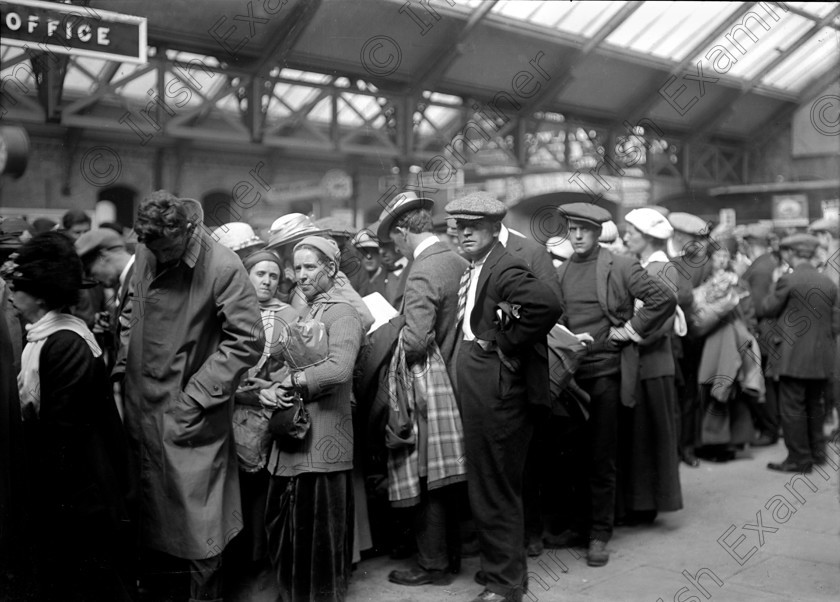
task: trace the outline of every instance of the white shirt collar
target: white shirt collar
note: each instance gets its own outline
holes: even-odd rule
[[[122,271],[119,277],[120,289],[121,289],[125,286],[125,282],[128,273],[134,263],[135,259],[135,255],[132,254],[128,262]]]
[[[510,236],[510,232],[503,223],[499,233],[498,241],[503,245],[501,246],[506,247]]]
[[[414,251],[413,257],[416,260],[422,252],[436,243],[439,242],[439,238],[436,236],[430,236],[417,245]]]
[[[658,250],[653,253],[645,260],[640,262],[642,267],[646,267],[651,263],[655,262],[659,262],[668,263],[670,260],[665,252],[661,250]]]

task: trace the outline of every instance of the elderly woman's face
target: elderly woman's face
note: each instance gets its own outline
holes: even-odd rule
[[[333,285],[333,279],[329,271],[334,268],[334,263],[326,264],[321,261],[316,253],[309,249],[300,249],[294,253],[294,267],[298,285],[309,302],[319,294],[328,291]]]
[[[42,305],[37,298],[26,292],[12,289],[11,298],[12,305],[16,308],[19,313],[28,323],[32,323],[36,322],[46,313]]]

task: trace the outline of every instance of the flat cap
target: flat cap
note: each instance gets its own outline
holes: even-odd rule
[[[507,214],[507,209],[505,205],[496,198],[496,196],[488,192],[480,191],[456,199],[447,204],[445,209],[450,219],[461,220],[471,220],[490,219],[499,221]]]
[[[668,215],[668,220],[675,231],[681,232],[697,236],[706,236],[709,232],[709,224],[701,218],[692,214],[681,212],[673,212]]]
[[[808,228],[810,232],[823,232],[831,234],[835,238],[840,237],[840,218],[836,217],[825,217],[817,220],[810,224]]]
[[[633,226],[643,234],[659,240],[668,240],[673,234],[673,228],[669,222],[663,214],[656,210],[651,208],[637,208],[629,212],[625,217],[625,221]]]
[[[814,254],[820,243],[816,237],[810,234],[804,233],[797,233],[782,239],[779,244],[780,248],[789,249],[802,253],[809,254]]]
[[[758,223],[753,223],[745,225],[741,236],[745,239],[750,239],[764,241],[764,242],[768,241],[772,233],[772,229],[769,225]]]
[[[125,247],[125,243],[122,237],[112,229],[108,228],[95,228],[81,235],[75,242],[75,248],[79,257],[83,258],[87,255],[96,251],[114,248]]]
[[[363,229],[353,236],[352,243],[356,248],[379,248],[379,241],[374,237],[369,229]]]
[[[562,217],[570,221],[577,222],[584,222],[600,228],[605,222],[612,219],[611,214],[607,210],[592,203],[584,202],[562,204],[557,208]]]
[[[395,221],[402,215],[410,211],[417,209],[423,209],[430,212],[434,205],[434,200],[427,198],[418,196],[415,192],[403,192],[393,198],[383,210],[378,221],[378,227],[376,231],[376,235],[380,241],[390,241],[390,232]]]

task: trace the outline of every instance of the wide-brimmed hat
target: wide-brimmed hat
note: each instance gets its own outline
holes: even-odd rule
[[[256,235],[253,229],[249,224],[242,222],[232,222],[223,225],[213,230],[212,234],[216,241],[235,252],[244,250],[253,247],[253,251],[259,248],[265,247],[266,243]]]
[[[107,228],[96,228],[84,233],[76,240],[75,245],[76,251],[80,258],[84,261],[87,256],[95,252],[115,248],[124,248],[126,245],[122,237],[114,230]]]
[[[379,225],[376,231],[376,235],[381,241],[390,240],[390,232],[395,221],[402,215],[410,211],[417,209],[423,209],[431,212],[434,205],[434,200],[427,198],[418,196],[415,192],[403,192],[393,198],[383,210],[378,221]]]
[[[335,238],[350,238],[358,231],[348,222],[338,217],[332,216],[322,218],[318,219],[313,222],[315,226],[331,236]]]
[[[813,233],[816,232],[821,232],[828,233],[835,238],[840,237],[840,218],[833,216],[831,217],[826,217],[818,219],[811,223],[808,228],[809,232]]]
[[[781,249],[790,249],[798,253],[809,255],[813,255],[820,244],[820,240],[811,234],[803,233],[797,233],[782,239],[779,244]]]
[[[300,213],[292,213],[281,217],[274,221],[269,231],[269,240],[266,248],[270,249],[274,249],[297,242],[308,236],[326,234],[324,230],[317,227],[308,216]]]

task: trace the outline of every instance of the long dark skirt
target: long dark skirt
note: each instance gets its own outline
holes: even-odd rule
[[[354,502],[352,470],[327,473],[310,473],[289,477],[272,477],[269,487],[266,514],[269,554],[276,573],[283,602],[316,601],[343,601],[346,594],[352,561],[354,518]]]
[[[639,381],[640,393],[635,408],[625,408],[620,433],[619,496],[619,506],[625,513],[643,511],[663,512],[680,510],[683,506],[679,474],[678,435],[675,428],[676,398],[674,379],[671,375]]]

